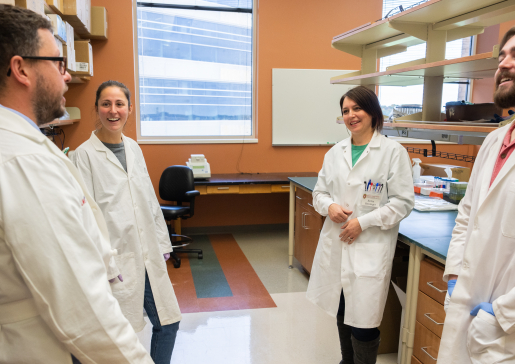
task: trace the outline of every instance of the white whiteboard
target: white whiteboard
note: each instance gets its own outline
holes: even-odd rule
[[[330,78],[354,71],[344,70],[289,69],[272,69],[272,145],[281,146],[304,145],[325,145],[337,143],[349,136],[346,127],[342,124],[336,124],[336,118],[341,115],[339,101],[344,92],[356,86],[330,84]]]

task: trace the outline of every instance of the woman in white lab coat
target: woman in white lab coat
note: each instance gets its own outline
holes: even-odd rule
[[[143,307],[153,325],[151,348],[151,357],[157,364],[170,362],[181,315],[175,294],[167,272],[166,261],[172,248],[166,225],[148,173],[141,149],[135,141],[123,135],[122,131],[132,110],[130,99],[130,92],[126,86],[116,81],[106,81],[97,89],[95,105],[100,123],[99,128],[92,133],[91,137],[76,150],[72,157],[92,195],[102,211],[106,220],[112,248],[119,252],[116,258],[121,277],[112,282],[113,294],[118,300],[124,314],[137,332],[144,328]]]
[[[340,100],[343,118],[351,136],[337,144],[326,154],[313,194],[313,204],[316,211],[326,218],[319,239],[307,292],[307,298],[330,314],[336,316],[342,352],[342,363],[375,363],[380,340],[379,326],[381,322],[386,301],[400,221],[409,215],[414,205],[414,195],[411,166],[407,151],[398,143],[379,134],[383,124],[383,117],[379,102],[374,92],[362,85],[347,92]]]

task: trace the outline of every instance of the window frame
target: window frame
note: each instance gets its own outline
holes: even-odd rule
[[[188,137],[180,136],[176,137],[168,136],[141,136],[140,101],[139,67],[138,40],[138,28],[137,1],[133,1],[133,38],[135,78],[135,105],[134,110],[136,118],[136,131],[138,144],[231,144],[236,143],[241,144],[254,143],[258,143],[258,128],[257,107],[258,103],[257,90],[258,57],[257,53],[258,47],[258,0],[253,0],[252,19],[252,103],[252,115],[251,122],[252,124],[251,135],[245,136],[206,136]]]

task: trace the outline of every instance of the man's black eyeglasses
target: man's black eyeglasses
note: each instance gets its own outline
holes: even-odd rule
[[[67,58],[65,57],[49,57],[29,56],[20,56],[24,59],[39,60],[47,60],[52,61],[59,62],[58,66],[59,72],[63,75],[65,75],[66,71],[66,66]],[[11,74],[11,68],[9,68],[7,74],[8,78]]]

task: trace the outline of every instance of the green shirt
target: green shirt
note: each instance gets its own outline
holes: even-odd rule
[[[352,165],[354,168],[355,163],[357,162],[361,155],[368,145],[368,143],[365,145],[360,146],[352,145]]]

